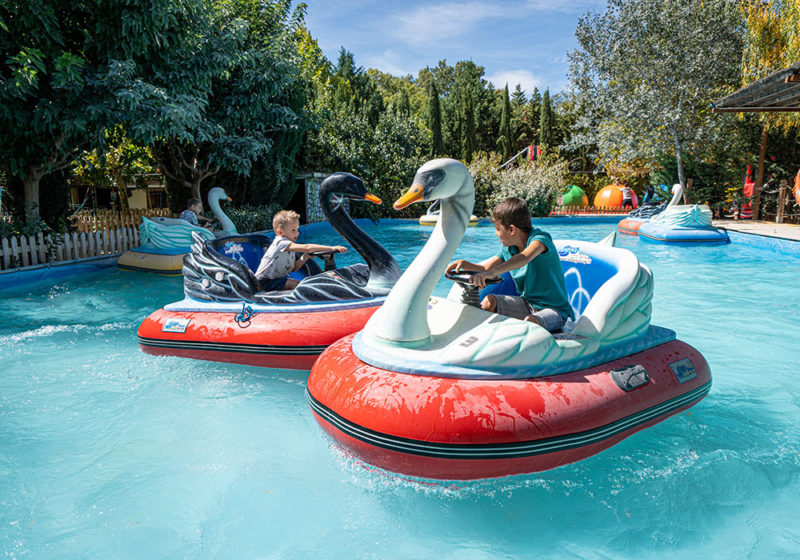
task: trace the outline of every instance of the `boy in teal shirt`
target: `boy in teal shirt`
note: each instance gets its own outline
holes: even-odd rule
[[[497,235],[503,245],[497,255],[479,263],[472,263],[463,259],[456,260],[448,265],[447,272],[475,272],[470,281],[482,289],[486,284],[486,280],[506,272],[511,274],[520,296],[496,295],[492,294],[485,297],[481,303],[482,309],[539,324],[551,332],[559,330],[569,318],[574,319],[574,313],[568,300],[563,271],[558,253],[549,234],[532,226],[530,213],[524,200],[513,197],[504,200],[493,209],[492,218]]]

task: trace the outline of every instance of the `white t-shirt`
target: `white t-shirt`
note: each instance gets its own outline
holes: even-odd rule
[[[265,278],[270,279],[282,278],[292,271],[295,265],[295,253],[287,250],[292,242],[288,239],[278,234],[263,256],[255,275],[259,279]]]
[[[619,187],[622,193],[623,197],[623,199],[631,199],[631,189],[627,186],[623,186]]]

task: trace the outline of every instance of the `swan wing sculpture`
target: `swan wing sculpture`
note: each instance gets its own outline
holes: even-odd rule
[[[253,274],[245,264],[224,256],[210,248],[205,237],[195,234],[190,254],[184,257],[182,270],[184,282],[184,292],[186,296],[196,300],[223,302],[240,301],[255,302],[254,294],[259,290],[258,283]],[[269,241],[265,236],[264,241]]]
[[[219,187],[213,187],[208,194],[208,202],[210,208],[221,225],[221,231],[217,232],[217,237],[224,237],[238,234],[236,227],[227,215],[222,210],[220,206],[220,201],[224,200],[231,201],[231,198],[226,194],[225,190]]]
[[[145,248],[149,247],[163,249],[188,247],[192,245],[195,234],[205,239],[214,239],[214,234],[205,229],[191,224],[185,220],[181,219],[159,217],[149,218],[143,216],[139,228],[140,246]]]
[[[661,212],[651,217],[651,222],[672,226],[702,228],[707,228],[711,227],[712,221],[712,213],[710,209],[707,205],[678,205],[683,195],[683,188],[681,184],[677,182],[672,188],[673,196],[666,208]]]
[[[454,160],[438,159],[427,163],[417,171],[412,188],[394,204],[399,209],[418,201],[441,200],[442,212],[440,219],[427,243],[397,283],[384,304],[373,316],[352,344],[356,354],[367,363],[392,368],[392,364],[422,364],[422,367],[461,373],[466,370],[519,369],[521,375],[530,375],[531,366],[559,364],[580,359],[595,353],[602,347],[621,343],[641,335],[649,328],[653,287],[651,272],[629,251],[604,245],[575,242],[577,246],[558,249],[563,262],[577,257],[576,262],[585,262],[589,255],[581,252],[582,247],[614,263],[615,274],[599,288],[574,326],[574,331],[556,337],[538,325],[491,313],[447,299],[431,298],[434,286],[445,270],[465,232],[473,204],[474,190],[472,179],[464,165]],[[580,297],[580,290],[575,290],[572,297]]]

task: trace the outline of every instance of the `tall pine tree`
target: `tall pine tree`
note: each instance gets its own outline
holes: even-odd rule
[[[441,105],[438,90],[434,81],[431,81],[428,90],[428,105],[429,125],[432,134],[431,155],[433,157],[444,155],[444,149],[442,135]]]
[[[553,147],[554,142],[553,122],[552,107],[550,101],[549,90],[546,90],[542,98],[540,112],[539,140],[539,144],[547,148]]]
[[[511,124],[511,109],[508,85],[507,83],[504,90],[503,98],[500,125],[500,134],[497,141],[497,145],[501,151],[503,162],[507,161],[512,156],[513,142]]]

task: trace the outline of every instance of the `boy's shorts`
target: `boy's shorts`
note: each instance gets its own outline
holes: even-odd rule
[[[261,290],[266,292],[273,291],[277,291],[284,290],[287,281],[287,277],[283,277],[274,279],[264,278],[259,279],[259,283]]]
[[[495,295],[497,306],[496,312],[502,315],[523,320],[529,315],[536,317],[542,326],[551,332],[557,331],[563,327],[565,320],[559,311],[551,308],[547,308],[536,310],[531,306],[529,302],[520,296],[504,295]]]

